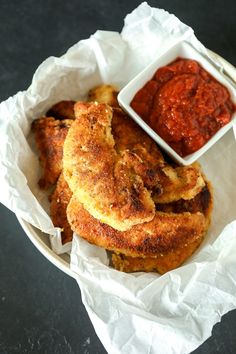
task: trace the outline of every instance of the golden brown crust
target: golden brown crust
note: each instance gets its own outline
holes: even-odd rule
[[[172,213],[156,212],[154,219],[152,221],[133,226],[130,230],[124,231],[119,231],[107,225],[92,217],[74,197],[72,197],[68,206],[67,211],[68,220],[73,230],[88,241],[104,248],[134,257],[143,256],[155,256],[159,253],[164,253],[177,248],[182,244],[191,243],[205,234],[207,226],[206,220],[203,214],[199,212],[194,214],[188,213],[189,212],[177,214]]]
[[[75,105],[75,113],[77,118],[72,125],[69,131],[64,144],[63,166],[65,177],[73,194],[73,198],[83,204],[84,208],[96,218],[119,230],[126,230],[137,224],[150,220],[154,217],[155,207],[149,191],[146,189],[140,176],[136,174],[132,167],[128,162],[125,154],[118,153],[114,148],[115,142],[111,130],[112,111],[110,107],[105,104],[95,104],[97,103],[86,104],[79,102]]]
[[[117,102],[118,89],[112,85],[104,84],[102,84],[90,90],[88,96],[88,100],[91,101],[95,101],[101,103],[105,103],[111,106],[112,107],[119,107],[118,100]]]
[[[50,108],[46,114],[47,117],[53,117],[59,120],[70,119],[74,120],[75,119],[74,108],[75,101],[69,100],[65,100],[57,103]]]
[[[132,257],[122,254],[112,253],[112,262],[114,267],[118,270],[128,272],[144,271],[145,272],[156,271],[162,274],[178,267],[195,252],[201,243],[204,237],[204,233],[203,235],[191,243],[180,243],[176,249],[161,253],[157,253],[156,257]],[[160,204],[159,207],[161,207],[163,211],[168,212],[180,213],[181,212],[187,211],[196,213],[198,210],[204,214],[206,222],[206,227],[209,227],[213,205],[212,188],[209,182],[206,182],[206,185],[200,193],[192,199],[186,201],[182,199],[176,202],[165,204]]]
[[[179,167],[175,169],[165,163],[156,145],[149,154],[150,144],[150,138],[146,136],[118,110],[114,110],[114,119],[111,131],[112,111],[107,105],[101,104],[76,103],[75,108],[76,118],[67,136],[64,146],[63,162],[65,177],[73,194],[67,209],[68,220],[73,230],[90,242],[105,248],[128,256],[137,257],[157,256],[158,253],[172,252],[184,244],[191,244],[200,238],[205,234],[208,224],[204,214],[198,211],[194,213],[184,212],[180,213],[156,211],[153,213],[152,199],[151,194],[158,184],[158,178],[154,179],[153,185],[147,177],[147,172],[151,167],[154,172],[154,176],[160,176],[162,189],[159,193],[158,203],[171,202],[181,199],[191,199],[204,188],[205,182],[199,169],[195,167]],[[149,214],[152,218],[145,219],[146,209]],[[165,173],[165,179],[161,177],[161,173]],[[137,138],[143,137],[141,143]],[[145,189],[146,185],[150,190]]]
[[[165,253],[163,248],[162,253],[158,252],[155,253],[155,257],[132,257],[113,253],[112,257],[113,265],[116,269],[128,272],[143,271],[157,271],[162,274],[181,265],[196,249],[202,241],[204,234],[203,232],[199,237],[186,243],[184,239],[181,239],[174,249],[167,250]],[[72,240],[72,232],[69,224],[67,220],[66,209],[68,203],[71,197],[71,193],[67,184],[61,175],[58,181],[56,189],[53,195],[51,207],[51,214],[54,225],[64,229],[62,235],[64,244]],[[166,204],[160,204],[160,207],[166,212],[172,212],[177,213],[188,212],[195,213],[199,212],[203,213],[205,217],[206,227],[209,225],[212,208],[212,193],[210,184],[208,182],[202,191],[194,198],[188,201],[180,200],[177,202]],[[77,208],[77,221],[85,225],[86,232],[93,234],[95,229],[94,237],[99,230],[96,226],[97,220],[90,215],[88,219],[84,219],[84,211],[81,207],[81,214]],[[107,231],[109,231],[109,228],[101,227],[100,232],[106,238]],[[89,240],[93,243],[97,243],[93,240]],[[108,237],[112,236],[108,233]],[[83,230],[80,231],[84,234]]]
[[[164,254],[158,254],[156,258],[154,257],[148,257],[144,258],[140,257],[128,257],[121,254],[115,254],[115,252],[112,256],[112,263],[115,269],[126,272],[130,273],[131,272],[157,272],[163,274],[178,267],[188,258],[193,254],[202,242],[202,237],[200,237],[191,243],[170,251]]]
[[[47,114],[53,114],[57,119],[51,117],[38,119],[33,124],[33,128],[36,133],[36,141],[40,151],[40,158],[44,167],[44,174],[40,183],[44,188],[56,182],[62,168],[62,154],[64,141],[71,126],[66,143],[70,158],[66,157],[64,161],[66,182],[61,174],[51,200],[51,215],[54,225],[63,229],[62,236],[63,243],[68,242],[72,239],[72,229],[88,241],[114,252],[112,257],[114,268],[128,272],[139,271],[157,271],[161,274],[179,266],[191,255],[201,242],[209,225],[212,206],[212,195],[211,188],[197,165],[185,167],[175,167],[168,165],[155,143],[141,128],[118,107],[117,90],[109,85],[103,85],[90,91],[89,99],[109,104],[113,109],[104,104],[76,103],[77,118],[74,122],[74,101],[62,101],[52,107]],[[91,214],[91,203],[96,212]],[[149,211],[149,219],[143,216]],[[126,224],[124,229],[124,219]]]
[[[120,153],[128,166],[133,168],[136,174],[143,180],[144,186],[148,189],[155,189],[156,194],[163,192],[159,182],[160,178],[159,179],[160,170],[165,164],[163,157],[160,151],[153,140],[125,113],[120,109],[113,109],[112,128],[112,132],[115,143],[115,149],[119,155]]]
[[[194,198],[202,189],[205,185],[204,179],[200,170],[197,166],[193,166],[178,167],[174,168],[169,165],[165,165],[159,172],[159,180],[164,192],[160,195],[154,192],[153,197],[155,203],[170,203],[181,199],[188,200]]]
[[[164,203],[156,204],[156,208],[158,211],[178,213],[186,212],[195,213],[199,211],[200,212],[204,214],[206,218],[209,218],[211,213],[212,198],[212,194],[211,189],[209,182],[206,182],[206,184],[202,190],[193,198],[188,200],[180,199],[176,201],[169,203]]]
[[[57,120],[52,117],[42,117],[34,121],[32,125],[32,129],[35,135],[36,144],[40,153],[39,157],[43,170],[43,174],[39,181],[39,186],[43,189],[47,189],[50,185],[55,184],[60,174],[62,169],[62,165],[63,147],[65,138],[70,127],[73,121],[68,119],[65,119],[62,121]]]
[[[71,229],[70,225],[67,219],[66,210],[72,194],[67,183],[64,178],[63,174],[62,172],[57,182],[57,184],[55,190],[51,196],[50,201],[51,201],[50,208],[50,215],[53,223],[55,227],[58,227],[62,229],[61,235],[62,239],[62,243],[64,244],[71,241],[73,233]]]

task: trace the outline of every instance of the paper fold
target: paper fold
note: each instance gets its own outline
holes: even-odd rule
[[[108,278],[107,271],[102,259],[94,261],[86,241],[76,238],[73,244],[71,264],[71,269],[78,273],[77,280],[81,289],[83,301],[97,333],[105,347],[108,353],[189,353],[195,349],[211,335],[213,325],[221,320],[222,315],[236,307],[236,284],[235,269],[236,235],[236,220],[225,228],[223,232],[213,244],[205,247],[199,254],[194,257],[190,263],[176,270],[159,277],[154,274],[125,274],[114,270],[110,270],[112,280]],[[84,255],[86,247],[88,254]],[[227,268],[227,277],[225,273]]]

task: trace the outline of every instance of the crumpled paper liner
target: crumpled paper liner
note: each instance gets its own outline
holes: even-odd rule
[[[204,171],[213,184],[215,204],[212,225],[205,240],[197,252],[181,267],[162,276],[152,273],[142,273],[126,274],[110,268],[106,251],[92,245],[75,235],[72,243],[71,260],[71,267],[80,286],[84,304],[100,339],[109,353],[139,353],[182,354],[191,352],[210,336],[213,325],[220,320],[223,314],[236,307],[236,190],[234,186],[236,178],[236,143],[231,130],[199,160]],[[51,236],[53,250],[58,253],[69,251],[70,243],[62,247],[59,229],[54,228],[48,214],[49,206],[46,194],[39,190],[37,183],[41,172],[38,161],[38,156],[30,130],[32,121],[45,113],[50,106],[63,99],[84,100],[89,89],[102,83],[111,83],[121,88],[155,58],[171,46],[181,40],[188,41],[207,56],[207,51],[194,35],[193,30],[165,11],[149,7],[146,3],[142,3],[139,7],[126,17],[122,33],[98,31],[88,39],[79,42],[60,58],[50,57],[39,66],[28,90],[17,94],[0,104],[0,170],[1,202],[23,219]]]

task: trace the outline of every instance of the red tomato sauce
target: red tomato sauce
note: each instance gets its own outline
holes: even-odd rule
[[[166,66],[159,68],[152,79],[146,83],[144,87],[136,93],[131,103],[131,107],[180,155],[183,157],[196,151],[200,148],[222,127],[230,121],[236,108],[230,97],[230,91],[215,79],[196,61],[187,59],[177,58],[175,61]]]

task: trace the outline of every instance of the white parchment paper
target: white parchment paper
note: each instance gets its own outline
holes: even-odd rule
[[[107,255],[104,250],[89,244],[75,235],[72,243],[71,266],[82,292],[82,299],[97,333],[109,353],[132,353],[182,354],[191,352],[210,336],[214,324],[220,320],[223,314],[236,307],[236,149],[235,137],[232,130],[201,158],[200,162],[208,178],[213,183],[215,204],[212,225],[205,240],[199,250],[181,267],[162,276],[152,273],[142,273],[126,274],[110,268]],[[125,25],[121,33],[98,31],[88,39],[79,42],[60,58],[51,57],[41,64],[34,76],[31,85],[27,91],[19,93],[0,104],[0,201],[19,216],[42,231],[51,235],[52,247],[55,252],[60,253],[68,251],[71,245],[61,246],[60,231],[54,228],[48,214],[48,200],[44,192],[40,191],[37,184],[40,174],[38,159],[30,132],[32,120],[44,114],[51,105],[63,99],[85,99],[89,89],[101,83],[111,83],[121,88],[141,70],[172,45],[183,39],[193,44],[198,50],[207,55],[207,51],[194,35],[193,30],[165,11],[149,7],[144,3],[125,18]]]

